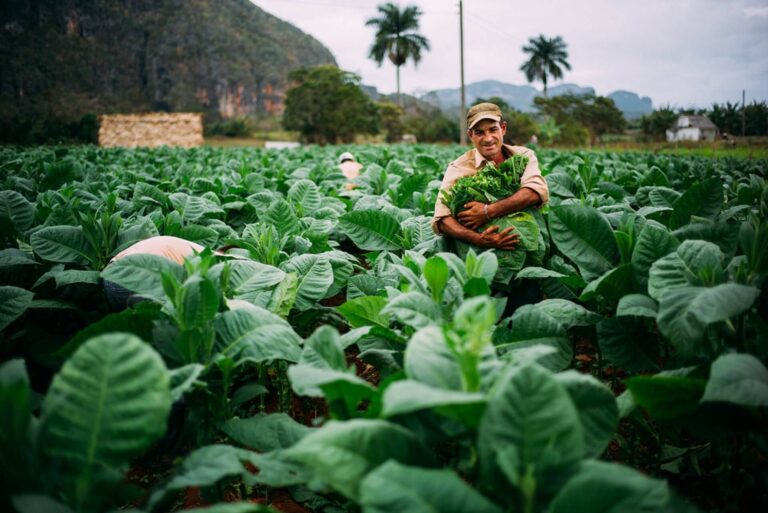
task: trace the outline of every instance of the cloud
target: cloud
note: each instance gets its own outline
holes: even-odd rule
[[[525,4],[503,0],[484,0],[480,2],[464,1],[465,77],[467,82],[494,79],[520,85],[528,83],[519,68],[526,58],[521,49],[528,39],[543,34],[549,37],[560,35],[567,42],[572,71],[565,73],[564,81],[594,87],[597,93],[605,95],[617,90],[629,90],[652,98],[655,105],[705,106],[739,97],[745,88],[748,96],[761,100],[768,99],[768,12],[765,0],[647,0],[640,2],[629,0],[544,0]],[[381,92],[393,92],[396,86],[395,69],[388,61],[379,67],[367,57],[375,29],[365,26],[365,20],[377,14],[376,7],[384,0],[253,0],[255,4],[308,32],[329,48],[342,68],[358,73],[365,84],[375,85]],[[400,70],[403,92],[459,87],[458,9],[456,3],[443,0],[403,0],[398,2],[401,6],[416,4],[422,9],[421,31],[430,41],[432,47],[416,68],[410,62]]]
[[[768,17],[768,7],[749,7],[743,9],[744,14],[748,17]]]

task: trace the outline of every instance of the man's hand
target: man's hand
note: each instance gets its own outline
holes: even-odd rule
[[[479,234],[477,239],[474,243],[478,246],[495,248],[496,249],[513,251],[519,242],[519,235],[510,233],[514,230],[514,227],[509,227],[499,232],[500,227],[495,225],[489,227]]]
[[[476,201],[472,201],[464,205],[465,210],[458,213],[457,220],[462,224],[468,228],[475,230],[489,222],[490,218],[486,215],[487,211],[486,209],[487,205]]]

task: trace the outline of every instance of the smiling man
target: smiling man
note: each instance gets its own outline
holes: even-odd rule
[[[467,113],[468,134],[475,147],[448,165],[441,186],[441,192],[451,188],[458,178],[475,174],[491,161],[498,165],[517,153],[528,157],[528,164],[522,176],[520,189],[511,196],[489,204],[471,202],[466,205],[464,210],[454,217],[439,195],[436,203],[432,226],[436,233],[465,241],[477,246],[508,250],[513,250],[519,242],[519,236],[513,232],[511,227],[500,231],[498,226],[491,225],[481,232],[476,231],[479,227],[487,224],[493,220],[535,205],[542,205],[548,201],[549,194],[547,184],[541,173],[534,152],[526,147],[505,145],[503,140],[507,127],[499,107],[491,103],[481,103],[471,107]]]

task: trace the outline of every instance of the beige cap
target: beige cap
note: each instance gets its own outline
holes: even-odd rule
[[[467,112],[467,128],[471,129],[480,121],[484,119],[491,119],[495,121],[501,121],[502,117],[501,109],[496,105],[492,103],[481,103],[471,107]]]

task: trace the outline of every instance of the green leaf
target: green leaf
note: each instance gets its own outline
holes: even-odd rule
[[[291,187],[288,192],[288,199],[296,205],[299,205],[305,215],[310,214],[320,207],[322,199],[321,193],[316,184],[310,180],[297,180]]]
[[[432,470],[408,466],[391,461],[380,466],[366,476],[360,486],[360,500],[364,513],[493,513],[502,513],[500,509],[475,490],[450,470]]]
[[[347,497],[359,502],[361,482],[369,472],[384,463],[391,460],[407,464],[432,465],[434,460],[431,454],[412,432],[400,426],[381,420],[370,420],[357,419],[344,422],[330,422],[301,439],[297,444],[285,451],[286,455],[310,468],[314,475],[313,482],[326,484]]]
[[[81,265],[86,265],[95,260],[92,249],[85,236],[81,227],[69,226],[51,226],[39,230],[32,234],[30,242],[35,253],[41,258],[52,262],[69,263]]]
[[[401,380],[390,385],[384,392],[381,416],[386,418],[427,409],[434,410],[440,414],[454,419],[473,428],[476,428],[484,410],[486,401],[484,394],[441,389],[437,388],[412,380]]]
[[[633,250],[631,261],[639,280],[643,283],[647,280],[647,276],[651,267],[654,262],[676,250],[679,244],[666,227],[654,221],[647,221],[638,237]]]
[[[282,265],[284,271],[296,273],[298,280],[298,286],[295,307],[304,310],[313,307],[315,303],[324,297],[334,281],[333,269],[327,256],[312,254],[296,255]]]
[[[345,233],[355,244],[359,248],[366,251],[389,250],[396,250],[401,249],[401,240],[402,236],[400,222],[393,216],[385,211],[373,210],[356,210],[345,214],[339,220],[338,229]]]
[[[135,254],[126,256],[109,264],[101,273],[103,279],[117,284],[139,295],[161,302],[167,301],[162,282],[162,274],[166,273],[172,275],[179,281],[183,281],[184,271],[182,266],[161,256],[145,254]]]
[[[718,177],[713,177],[694,185],[687,189],[672,205],[673,210],[669,225],[674,229],[689,223],[692,216],[708,218],[713,218],[719,213],[724,200],[724,191],[722,179]]]
[[[169,375],[159,355],[149,346],[134,336],[125,334],[108,334],[91,339],[81,346],[64,365],[53,381],[42,405],[41,424],[38,445],[46,472],[53,477],[59,491],[76,510],[96,509],[100,501],[110,497],[112,488],[122,480],[121,472],[126,468],[131,458],[139,455],[164,434],[171,405]]]
[[[0,364],[0,411],[4,412],[0,420],[0,472],[3,492],[21,490],[31,478],[32,463],[29,430],[32,419],[32,406],[29,382],[24,360],[20,359],[13,359]]]
[[[290,204],[283,199],[277,199],[270,205],[265,214],[263,220],[266,223],[275,227],[281,236],[293,235],[299,232],[300,228],[299,220]]]
[[[232,439],[240,444],[260,452],[264,452],[291,447],[310,432],[311,428],[298,423],[285,413],[266,414],[262,413],[246,419],[233,418],[225,422],[221,429]]]
[[[407,376],[411,379],[439,389],[462,391],[462,375],[458,364],[446,343],[442,330],[436,326],[430,326],[421,329],[414,334],[409,342],[404,354],[404,365]]]
[[[487,406],[480,423],[478,435],[478,448],[482,478],[486,487],[499,489],[504,486],[500,481],[498,455],[503,452],[509,464],[504,473],[513,478],[512,482],[521,482],[524,476],[532,472],[538,484],[548,471],[563,468],[580,461],[585,452],[584,435],[578,413],[565,387],[548,371],[536,364],[529,364],[521,367],[513,366],[507,369],[490,392]]]
[[[620,298],[616,312],[616,317],[624,317],[628,316],[656,318],[658,310],[658,304],[651,298],[643,294],[630,294]]]
[[[623,465],[594,461],[586,461],[581,464],[580,471],[562,487],[557,495],[552,501],[548,510],[552,513],[608,513],[653,512],[664,513],[678,510],[670,506],[671,493],[665,481],[650,478],[635,470]]]
[[[284,279],[286,273],[276,267],[258,262],[246,260],[232,260],[215,266],[216,268],[220,267],[228,267],[230,272],[228,286],[234,298],[250,300],[258,293],[270,288],[279,283]]]
[[[34,293],[18,287],[8,286],[0,286],[0,330],[4,329],[23,314],[33,301]]]
[[[234,358],[240,363],[245,360],[257,363],[273,360],[284,360],[292,362],[299,361],[301,339],[293,330],[288,323],[276,315],[266,310],[255,306],[247,310],[234,310],[222,313],[217,316],[214,323],[216,334],[216,349],[223,354]]]
[[[358,328],[368,326],[380,326],[386,328],[389,326],[389,321],[390,315],[383,312],[387,303],[386,299],[380,296],[363,296],[349,300],[337,308],[338,312],[342,314],[352,328]]]
[[[186,330],[205,326],[213,320],[219,308],[219,295],[214,284],[208,279],[197,276],[192,276],[183,283],[179,291],[177,308],[181,325],[181,329]]]
[[[547,299],[536,303],[535,308],[554,318],[565,327],[569,328],[573,326],[587,326],[597,324],[602,318],[600,315],[587,309],[582,306],[567,300],[561,299]]]
[[[35,261],[33,257],[26,253],[16,248],[7,248],[9,249],[0,250],[0,268],[8,268],[17,266],[36,265],[41,265]]]
[[[296,273],[286,273],[283,279],[273,291],[267,304],[267,308],[274,313],[284,318],[288,316],[295,302],[298,292],[299,280]]]
[[[728,320],[749,310],[761,292],[757,288],[734,283],[725,283],[711,288],[699,287],[683,287],[670,290],[663,294],[660,301],[657,320],[659,329],[681,353],[685,357],[693,357],[708,353],[709,349],[698,344],[703,340],[707,326],[716,322]]]
[[[555,378],[564,386],[576,408],[584,435],[585,457],[598,457],[603,453],[618,427],[619,419],[619,413],[617,403],[612,391],[594,377],[571,370],[555,375]]]
[[[385,316],[391,315],[404,324],[417,329],[430,325],[440,325],[442,321],[442,313],[439,305],[430,297],[419,292],[407,292],[396,297],[388,302],[385,308],[381,309],[381,314]]]
[[[565,285],[577,289],[583,288],[587,284],[582,277],[576,274],[569,275],[553,270],[547,269],[540,267],[530,266],[532,267],[527,267],[518,272],[516,276],[518,279],[523,278],[541,279],[556,278]]]
[[[663,293],[672,289],[692,285],[702,285],[702,278],[707,278],[711,281],[722,273],[722,265],[724,258],[722,251],[713,243],[697,240],[683,242],[676,251],[658,260],[652,264],[649,273],[648,288],[649,296],[658,301]]]
[[[151,494],[147,507],[148,511],[157,510],[163,503],[169,494],[183,490],[189,487],[204,487],[213,485],[227,477],[250,474],[244,463],[258,464],[257,455],[250,451],[226,445],[217,444],[202,447],[195,450],[187,456],[169,481]]]
[[[575,205],[563,205],[556,207],[552,207],[550,213],[550,229],[552,240],[563,254],[577,265],[582,275],[586,280],[590,281],[604,274],[613,268],[619,257],[618,250],[611,226],[605,218],[594,208]]]
[[[194,363],[173,369],[169,372],[170,378],[171,394],[171,398],[173,402],[179,401],[187,391],[191,389],[197,379],[206,368],[200,364]]]
[[[6,224],[11,226],[15,232],[23,232],[31,226],[34,218],[34,205],[16,191],[8,190],[2,190],[0,193],[0,233],[7,230],[3,229]]]
[[[604,275],[589,283],[582,292],[579,300],[584,301],[588,301],[592,300],[596,297],[601,297],[603,300],[612,305],[616,303],[624,296],[639,290],[635,280],[635,272],[634,267],[630,264],[624,264],[609,271]]]
[[[659,347],[658,336],[649,332],[643,319],[631,317],[615,317],[605,319],[597,325],[598,344],[604,356],[618,367],[631,372],[637,372],[653,370],[658,370],[659,366],[657,362]]]
[[[373,274],[357,274],[349,278],[347,289],[347,299],[350,300],[356,299],[363,296],[376,296],[381,291],[385,290],[385,283],[381,278]]]
[[[450,276],[448,265],[441,257],[436,255],[429,258],[424,265],[423,274],[432,293],[432,299],[438,303],[441,301],[444,289]]]
[[[226,213],[220,206],[206,198],[199,196],[190,195],[185,193],[178,192],[170,195],[169,198],[176,210],[181,213],[184,224],[193,223],[207,217],[212,217]]]
[[[543,358],[539,363],[549,369],[556,370],[562,370],[569,366],[573,357],[573,349],[564,327],[557,319],[534,305],[524,305],[516,310],[512,317],[512,329],[496,341],[497,349],[503,353],[511,350],[545,344],[554,348],[557,352]]]
[[[625,382],[632,394],[637,405],[641,406],[654,418],[661,420],[672,420],[688,415],[696,409],[705,390],[706,380],[681,376],[657,375],[655,376],[637,376],[628,378]]]
[[[747,407],[768,407],[768,371],[761,361],[752,355],[744,354],[727,354],[719,357],[712,363],[710,377],[701,400],[703,402],[726,402]]]

